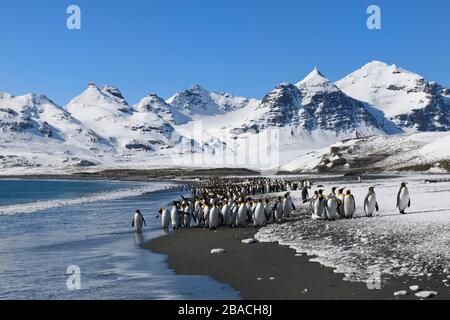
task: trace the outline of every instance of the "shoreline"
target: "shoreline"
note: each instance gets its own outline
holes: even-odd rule
[[[343,281],[344,274],[333,273],[335,269],[323,266],[316,262],[310,262],[311,256],[297,255],[294,250],[276,243],[259,243],[245,244],[240,241],[244,239],[253,238],[257,231],[252,226],[247,228],[223,229],[212,231],[196,228],[178,230],[146,242],[143,247],[153,252],[167,256],[168,266],[180,275],[201,275],[208,276],[219,282],[227,284],[240,292],[242,299],[247,300],[397,300],[419,300],[408,287],[412,285],[418,285],[425,290],[437,291],[439,294],[433,299],[450,299],[450,292],[442,283],[432,279],[413,279],[408,277],[394,278],[382,283],[380,290],[369,290],[366,283]],[[228,252],[221,254],[211,254],[211,249],[223,248]],[[406,290],[408,295],[395,297],[394,292]]]

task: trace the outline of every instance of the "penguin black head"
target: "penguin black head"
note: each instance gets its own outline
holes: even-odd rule
[[[375,186],[371,186],[370,188],[369,186],[369,191],[374,191]]]
[[[342,187],[344,188],[339,189],[339,193],[343,193],[344,189],[346,189],[346,187]]]
[[[347,195],[350,195],[351,193],[350,189],[349,191],[348,189],[346,192]]]
[[[136,213],[140,214],[141,213],[140,210],[136,210]]]
[[[406,187],[407,183],[408,182],[402,182],[401,185],[401,187]]]
[[[336,191],[337,187],[332,187],[332,192],[334,193]]]
[[[318,190],[318,192],[321,196],[323,192],[323,189],[319,189],[321,190]]]
[[[163,208],[161,208],[157,211],[161,214],[163,213]]]

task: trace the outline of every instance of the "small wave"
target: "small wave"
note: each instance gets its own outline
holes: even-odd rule
[[[0,215],[12,215],[30,213],[54,208],[84,204],[102,201],[115,200],[144,194],[164,189],[169,185],[160,184],[155,185],[128,189],[123,189],[110,192],[97,193],[86,196],[75,198],[40,201],[14,205],[0,206]]]

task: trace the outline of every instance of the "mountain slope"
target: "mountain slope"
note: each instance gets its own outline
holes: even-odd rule
[[[198,85],[195,85],[190,88],[176,94],[167,100],[167,103],[180,112],[191,118],[197,116],[207,116],[224,114],[228,112],[238,110],[256,102],[257,100],[234,96],[228,93],[223,93],[211,92]]]
[[[168,114],[165,115],[166,119],[151,108],[147,108],[142,104],[139,106],[140,110],[132,109],[125,100],[118,89],[110,87],[105,87],[99,88],[93,84],[89,84],[87,89],[83,93],[72,100],[65,108],[86,126],[97,132],[109,140],[116,148],[123,149],[134,150],[153,151],[161,147],[165,147],[172,146],[171,138],[174,132],[172,125],[168,122]]]
[[[399,68],[395,65],[390,66],[382,62],[374,61],[369,63],[342,79],[335,83],[340,89],[353,98],[369,103],[385,113],[387,117],[394,121],[399,127],[414,129],[420,131],[445,131],[450,130],[450,93],[449,89],[432,82],[427,81],[421,76],[403,69]]]
[[[258,132],[267,128],[274,128],[291,127],[292,135],[296,133],[311,133],[316,130],[333,133],[337,136],[355,137],[400,132],[397,128],[386,119],[381,111],[374,110],[371,106],[349,97],[338,88],[315,68],[306,78],[295,85],[289,84],[281,84],[267,94],[255,109],[254,116],[240,126],[233,129],[234,133]]]

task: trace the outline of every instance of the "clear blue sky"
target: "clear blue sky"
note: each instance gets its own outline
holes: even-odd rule
[[[450,87],[450,0],[383,1],[347,0],[343,1],[327,0],[129,0],[0,0],[0,89],[17,95],[30,92],[43,93],[62,105],[84,90],[89,81],[118,86],[130,103],[134,103],[151,91],[165,98],[196,83],[213,90],[260,98],[280,82],[299,82],[315,65],[331,79],[335,81],[374,59],[396,64]],[[66,28],[66,7],[71,4],[78,4],[82,11],[82,30],[72,32]],[[366,28],[366,10],[369,4],[378,4],[382,10],[382,31],[371,31]]]

